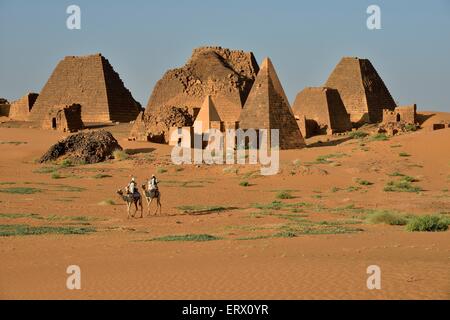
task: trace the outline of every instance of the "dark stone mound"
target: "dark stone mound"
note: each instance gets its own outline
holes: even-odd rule
[[[117,141],[110,132],[101,130],[99,131],[82,132],[70,136],[65,139],[60,141],[51,147],[41,158],[38,162],[42,163],[64,159],[69,159],[74,163],[80,163],[89,164],[98,163],[113,158],[113,152],[116,150],[123,150]]]

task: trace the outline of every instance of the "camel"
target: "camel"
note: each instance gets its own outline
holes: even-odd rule
[[[154,198],[155,199],[156,197],[157,202],[157,206],[154,215],[156,215],[158,211],[158,207],[160,211],[160,215],[162,215],[162,211],[161,198],[161,192],[158,190],[148,190],[146,184],[142,185],[142,189],[144,190],[145,198],[146,198],[148,207],[147,212],[147,216],[151,215],[150,214],[150,206]]]
[[[131,194],[127,193],[128,192],[124,193],[120,188],[117,192],[117,193],[127,204],[127,217],[129,220],[131,216],[133,219],[138,210],[138,205],[140,208],[141,214],[140,218],[143,218],[143,210],[142,197],[136,198]],[[130,216],[131,206],[134,202],[135,208],[135,214],[134,214]]]

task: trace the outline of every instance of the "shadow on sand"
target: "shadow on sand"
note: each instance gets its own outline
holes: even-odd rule
[[[336,146],[353,139],[352,137],[345,137],[343,138],[342,138],[325,142],[319,141],[308,145],[307,148],[325,147],[332,146]]]
[[[130,155],[143,154],[151,153],[157,149],[154,148],[139,148],[135,149],[126,149],[125,152]]]
[[[427,120],[436,115],[437,114],[426,114],[428,115],[422,114],[417,114],[416,117],[417,123],[418,121],[419,125],[421,125]]]

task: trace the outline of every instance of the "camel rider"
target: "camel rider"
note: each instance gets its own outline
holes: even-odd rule
[[[133,195],[135,198],[139,198],[140,197],[140,193],[139,193],[136,181],[134,177],[133,176],[130,182],[127,187],[128,193]]]
[[[159,182],[155,175],[152,175],[151,179],[149,181],[149,190],[152,191],[157,191],[158,189],[158,184]]]

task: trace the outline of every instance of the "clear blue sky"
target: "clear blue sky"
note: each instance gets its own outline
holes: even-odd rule
[[[342,56],[358,56],[370,59],[399,104],[418,103],[420,109],[450,111],[450,0],[417,1],[413,0],[380,1],[372,0],[267,1],[263,0],[153,0],[148,1],[80,0],[42,0],[38,1],[0,0],[0,96],[12,100],[30,91],[40,92],[58,61],[67,55],[82,55],[100,52],[108,58],[136,99],[145,105],[156,82],[167,69],[183,65],[195,47],[206,45],[215,45],[254,52],[259,64],[266,55],[272,59],[289,99],[293,101],[297,92],[305,87],[322,85],[333,68]],[[66,29],[66,8],[72,4],[80,5],[82,12],[82,29],[73,31]],[[382,30],[369,31],[366,26],[367,8],[371,3],[381,6]]]

